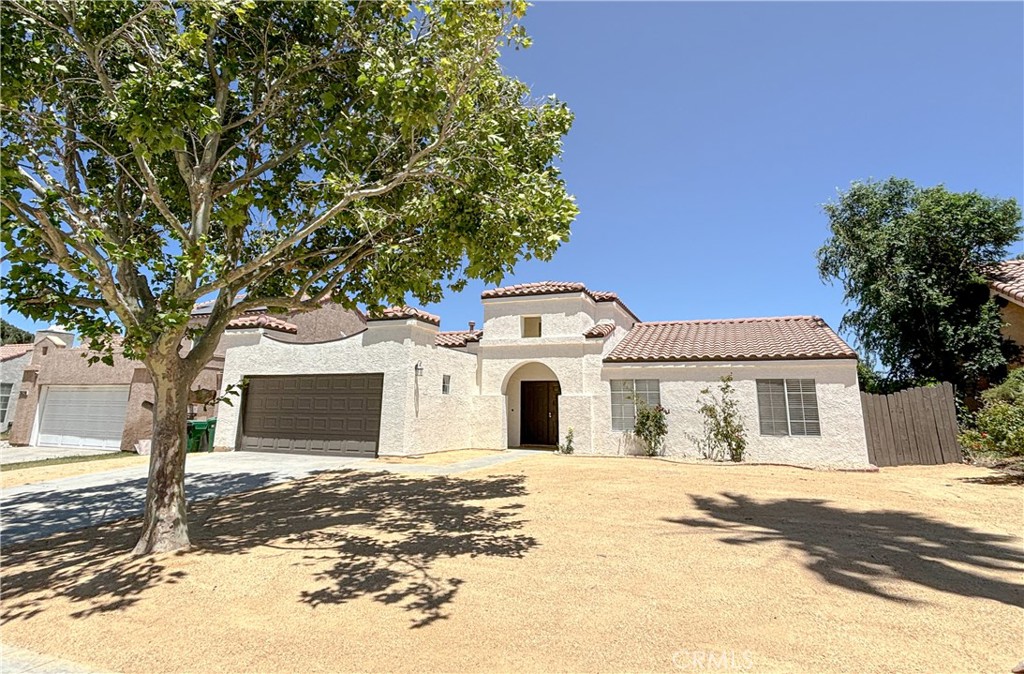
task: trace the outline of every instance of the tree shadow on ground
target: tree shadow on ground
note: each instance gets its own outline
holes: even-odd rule
[[[689,496],[704,518],[682,518],[665,520],[689,527],[721,530],[723,543],[738,546],[779,543],[806,554],[805,565],[828,583],[857,592],[906,603],[916,601],[892,591],[890,581],[902,581],[949,593],[992,600],[1015,606],[1024,606],[1024,586],[997,577],[993,574],[1020,574],[1024,569],[1024,555],[1020,539],[1007,535],[986,533],[904,511],[882,511],[862,512],[846,510],[819,499],[789,499],[758,501],[739,494],[725,493],[718,497]]]
[[[401,607],[412,615],[412,627],[424,626],[445,617],[445,606],[451,601],[463,580],[433,573],[434,561],[461,556],[520,557],[538,544],[535,539],[517,532],[525,523],[519,516],[521,504],[503,502],[526,495],[523,476],[499,476],[467,479],[440,477],[422,478],[383,473],[344,471],[313,475],[265,489],[215,498],[190,504],[190,529],[194,550],[184,554],[235,555],[263,545],[302,552],[301,561],[321,587],[297,598],[310,605],[339,604],[362,597]],[[126,556],[139,532],[134,522],[123,521],[83,530],[57,534],[46,539],[4,547],[3,601],[0,622],[29,619],[45,609],[46,598],[63,596],[84,605],[73,617],[124,609],[139,601],[151,586],[179,581],[185,573],[171,568],[168,557],[133,558]]]

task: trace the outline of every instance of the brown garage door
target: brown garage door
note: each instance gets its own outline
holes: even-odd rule
[[[322,375],[250,377],[246,388],[241,449],[256,451],[308,453],[326,453],[350,456],[373,457],[377,454],[380,427],[383,374],[333,374]]]

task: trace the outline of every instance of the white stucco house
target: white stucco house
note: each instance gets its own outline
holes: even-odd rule
[[[220,408],[215,445],[222,449],[289,452],[331,452],[363,456],[420,454],[462,448],[551,447],[563,441],[572,428],[576,454],[613,455],[639,453],[632,433],[635,396],[669,409],[666,455],[697,456],[693,438],[703,428],[697,401],[701,390],[731,373],[748,435],[747,461],[854,468],[869,466],[856,370],[857,356],[820,318],[809,316],[696,321],[642,322],[614,293],[591,291],[579,283],[541,282],[487,290],[482,294],[483,328],[442,333],[438,317],[411,307],[392,308],[369,318],[365,331],[334,341],[300,344],[283,342],[268,332],[252,344],[226,351],[223,386],[241,385],[241,403]]]

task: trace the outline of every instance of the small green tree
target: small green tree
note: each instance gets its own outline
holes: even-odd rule
[[[1001,315],[989,292],[985,276],[986,268],[1004,258],[1010,245],[1021,237],[1021,209],[1015,200],[987,197],[975,192],[953,193],[940,186],[921,189],[908,180],[893,178],[884,181],[855,183],[834,202],[824,205],[832,234],[818,253],[818,268],[823,281],[840,281],[848,308],[841,323],[866,353],[877,358],[891,380],[913,385],[928,381],[951,381],[959,390],[971,395],[982,377],[998,376],[1014,347],[1000,336]]]
[[[709,387],[702,389],[697,400],[699,412],[703,418],[703,434],[695,439],[698,450],[703,458],[721,461],[727,457],[733,462],[742,462],[747,442],[746,435],[733,384],[733,378],[730,374],[722,377],[717,394]]]
[[[659,405],[649,405],[643,399],[635,398],[635,420],[633,433],[644,445],[646,456],[657,456],[663,453],[665,439],[668,433],[667,418],[669,410]]]

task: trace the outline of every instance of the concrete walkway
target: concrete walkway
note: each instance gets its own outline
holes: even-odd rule
[[[4,489],[0,495],[1,537],[4,544],[27,541],[140,515],[143,509],[148,467],[139,465]],[[412,475],[452,475],[503,464],[533,454],[527,450],[510,450],[501,453],[447,465],[415,464],[389,464],[366,458],[236,452],[188,455],[186,466],[186,490],[189,500],[194,502],[257,489],[326,471],[357,470]]]
[[[108,450],[89,448],[61,448],[26,446],[17,447],[6,445],[8,446],[0,446],[0,464],[7,464],[70,457],[117,453],[118,449]]]
[[[21,674],[25,673],[38,674],[97,674],[102,670],[95,670],[75,663],[6,644],[0,644],[0,671],[4,674]]]

